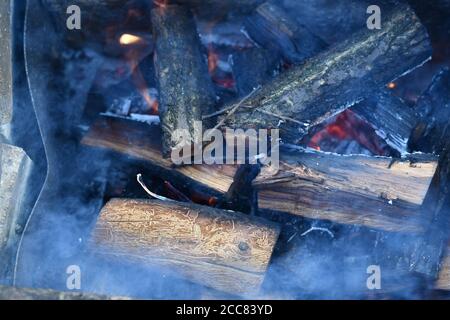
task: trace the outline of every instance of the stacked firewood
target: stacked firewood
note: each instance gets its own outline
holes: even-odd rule
[[[249,49],[236,51],[232,57],[232,71],[236,85],[235,100],[224,104],[217,98],[194,15],[203,8],[199,1],[180,0],[175,3],[158,2],[147,16],[151,22],[154,51],[149,59],[153,65],[159,96],[159,123],[151,125],[103,114],[91,126],[80,142],[86,146],[106,149],[146,163],[166,179],[183,182],[172,188],[172,197],[161,197],[157,200],[127,199],[120,195],[108,201],[100,213],[88,246],[94,253],[109,259],[168,269],[193,282],[224,292],[243,296],[260,292],[267,270],[281,257],[289,257],[289,242],[285,238],[291,221],[320,221],[388,234],[404,235],[411,240],[411,249],[400,258],[409,262],[402,265],[401,272],[419,274],[437,282],[436,287],[448,290],[450,263],[446,257],[449,202],[448,185],[450,167],[448,110],[450,102],[448,70],[441,73],[413,108],[391,93],[385,86],[427,62],[432,54],[431,43],[426,29],[412,9],[400,3],[385,10],[382,30],[362,28],[338,43],[328,43],[298,21],[279,3],[253,0],[219,1],[209,0],[210,6],[222,6],[230,10],[241,5],[245,8],[242,29],[255,45]],[[280,168],[255,165],[256,169],[243,165],[210,165],[202,164],[175,166],[170,159],[170,153],[179,142],[172,140],[174,130],[184,129],[195,137],[196,121],[203,121],[204,128],[235,129],[280,129],[281,143]],[[391,151],[390,156],[364,155],[342,155],[311,150],[300,144],[317,126],[348,108],[384,139]],[[97,5],[117,8],[130,1],[104,0]],[[199,185],[211,196],[196,202],[194,196]],[[243,197],[250,197],[247,209],[239,208]],[[55,1],[46,0],[56,12]],[[81,5],[90,5],[90,0],[80,1]],[[193,139],[184,142],[190,145],[198,142]]]

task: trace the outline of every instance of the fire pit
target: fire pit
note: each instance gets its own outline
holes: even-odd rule
[[[440,0],[429,6],[415,0],[357,1],[174,0],[170,1],[128,0],[46,0],[21,2],[10,0],[0,7],[4,43],[0,57],[0,125],[0,284],[14,288],[0,290],[18,296],[37,298],[54,297],[55,291],[76,291],[66,298],[104,299],[108,297],[183,299],[235,298],[403,298],[448,297],[450,261],[447,249],[450,208],[449,180],[450,52],[450,1]]]

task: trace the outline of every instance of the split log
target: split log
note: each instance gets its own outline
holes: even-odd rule
[[[431,186],[422,210],[433,217],[431,221],[427,226],[426,231],[421,243],[416,247],[414,260],[411,269],[433,280],[437,279],[441,263],[450,235],[449,231],[450,223],[450,119],[450,94],[448,89],[450,84],[450,73],[449,69],[444,69],[435,78],[429,88],[419,100],[416,107],[420,118],[410,140],[410,149],[415,151],[432,152],[440,156],[438,169]],[[444,263],[437,285],[444,287],[447,271]]]
[[[96,147],[105,148],[139,159],[147,161],[161,169],[172,170],[217,192],[224,194],[229,191],[233,183],[233,179],[237,170],[237,166],[229,165],[195,165],[174,167],[171,161],[162,157],[161,134],[161,128],[156,125],[150,125],[130,120],[112,117],[102,116],[90,129],[88,133],[82,138],[82,144]]]
[[[281,155],[279,170],[275,171],[269,166],[263,167],[259,176],[254,180],[253,184],[258,191],[258,205],[260,209],[268,209],[281,211],[314,219],[329,220],[345,224],[356,224],[390,231],[407,232],[422,232],[422,224],[426,217],[419,214],[419,209],[424,199],[437,165],[436,159],[431,156],[415,155],[401,160],[379,157],[357,156],[347,156],[309,151],[290,150]]]
[[[303,65],[295,66],[266,85],[241,104],[236,113],[224,115],[225,125],[234,128],[260,128],[269,129],[279,127],[283,141],[296,142],[306,133],[308,128],[341,111],[375,92],[389,82],[402,75],[409,72],[429,59],[431,55],[431,48],[427,33],[414,12],[407,6],[399,5],[392,12],[385,14],[383,28],[379,30],[362,30],[348,39],[308,60]],[[230,110],[234,105],[223,109]]]
[[[203,206],[173,202],[164,202],[152,200],[113,199],[106,204],[101,213],[90,241],[90,246],[95,253],[106,257],[124,259],[148,265],[166,267],[192,281],[221,291],[238,294],[257,292],[263,280],[274,246],[279,234],[278,226],[261,218],[249,216],[229,211],[225,211]]]
[[[450,116],[450,69],[445,68],[434,78],[431,85],[423,95],[419,99],[415,108],[419,114],[419,120],[414,129],[409,145],[410,150],[419,150],[423,152],[434,153],[441,153],[450,136],[450,123],[448,120]]]
[[[289,63],[299,63],[315,55],[324,49],[326,45],[324,41],[315,35],[305,27],[301,25],[286,12],[282,7],[271,2],[265,2],[259,6],[251,16],[247,18],[244,24],[244,29],[251,39],[263,47],[270,51],[277,52]]]
[[[11,4],[10,0],[0,2],[0,13],[1,11],[0,20],[0,42],[2,43],[2,47],[0,50],[0,125],[2,125],[10,122],[12,117],[12,50],[12,25]]]
[[[357,115],[365,119],[375,130],[378,135],[385,140],[388,145],[402,154],[407,153],[407,147],[409,138],[416,124],[417,120],[414,109],[408,106],[399,98],[394,96],[389,92],[383,90],[351,108]]]
[[[180,147],[186,144],[201,143],[195,140],[195,121],[202,121],[202,114],[210,114],[215,102],[214,86],[208,72],[206,61],[202,54],[200,41],[192,14],[188,8],[174,5],[170,5],[162,9],[158,8],[152,10],[153,34],[155,38],[155,68],[159,84],[160,100],[160,114],[163,136],[163,157],[169,157],[173,147]],[[186,130],[190,135],[186,142],[173,140],[173,132],[177,130]]]
[[[31,160],[21,148],[5,144],[0,144],[0,251],[6,246],[9,240],[15,235],[16,227],[20,215],[24,213],[24,194],[28,178],[30,175],[32,164]]]
[[[90,293],[72,292],[64,292],[56,291],[49,289],[24,288],[0,286],[0,300],[130,300],[130,298],[114,296],[99,295]]]

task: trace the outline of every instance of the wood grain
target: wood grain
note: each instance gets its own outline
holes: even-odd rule
[[[158,265],[176,272],[193,281],[218,290],[235,294],[251,293],[258,290],[263,280],[274,246],[279,234],[279,226],[257,217],[252,217],[234,212],[220,210],[209,207],[173,202],[163,202],[155,200],[112,199],[103,208],[94,230],[91,242],[92,249],[98,254],[113,258],[124,259],[148,265]]]
[[[128,155],[135,158],[145,160],[161,168],[174,170],[210,188],[223,194],[229,190],[233,182],[234,176],[237,170],[237,166],[229,165],[195,165],[178,167],[174,167],[171,161],[162,157],[161,134],[161,128],[157,125],[150,125],[130,120],[112,117],[102,116],[90,129],[86,135],[82,138],[82,144],[97,147],[105,148]]]
[[[421,222],[425,217],[420,216],[419,209],[424,199],[438,163],[434,157],[426,157],[415,159],[394,160],[389,158],[361,156],[345,156],[316,152],[303,152],[296,149],[282,153],[280,161],[280,168],[277,172],[270,167],[264,167],[258,177],[254,180],[253,184],[258,190],[258,208],[282,211],[314,219],[321,219],[330,220],[346,224],[357,224],[392,231],[417,232],[421,230]]]

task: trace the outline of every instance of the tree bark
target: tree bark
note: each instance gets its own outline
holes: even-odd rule
[[[155,38],[155,68],[159,84],[160,100],[160,114],[163,136],[163,157],[170,157],[172,149],[201,142],[195,140],[196,133],[195,122],[202,121],[202,114],[210,114],[215,103],[215,94],[213,84],[208,72],[206,62],[201,51],[201,45],[192,14],[189,9],[181,6],[170,5],[161,9],[157,8],[152,10],[153,33]],[[186,141],[173,140],[175,130],[185,130],[189,136]]]
[[[422,224],[429,216],[420,214],[419,210],[429,187],[437,165],[436,159],[431,156],[420,156],[397,160],[389,158],[360,156],[345,156],[316,152],[301,152],[297,150],[290,150],[281,155],[280,168],[277,172],[269,166],[263,167],[259,176],[254,180],[253,184],[258,191],[258,205],[260,209],[267,209],[281,211],[314,219],[329,220],[345,224],[356,224],[390,231],[407,232],[422,232]]]
[[[427,33],[417,17],[409,7],[399,5],[391,13],[386,13],[382,30],[362,30],[345,41],[319,54],[302,65],[296,66],[267,84],[243,103],[234,114],[224,115],[226,126],[234,128],[279,128],[284,141],[297,142],[307,132],[308,128],[368,97],[389,82],[427,61],[431,55],[431,48]]]
[[[257,292],[261,284],[279,233],[278,226],[261,218],[253,217],[229,211],[225,211],[203,206],[174,202],[164,202],[153,200],[113,199],[104,206],[94,230],[90,246],[95,253],[112,258],[124,259],[147,265],[154,265],[169,269],[197,283],[222,291],[237,294]]]
[[[11,0],[5,0],[0,3],[0,12],[3,12],[0,16],[0,27],[2,31],[0,34],[0,42],[2,43],[2,47],[0,51],[0,126],[9,123],[12,117],[12,67],[13,63],[12,52],[12,40],[13,36],[12,29],[12,23]]]

